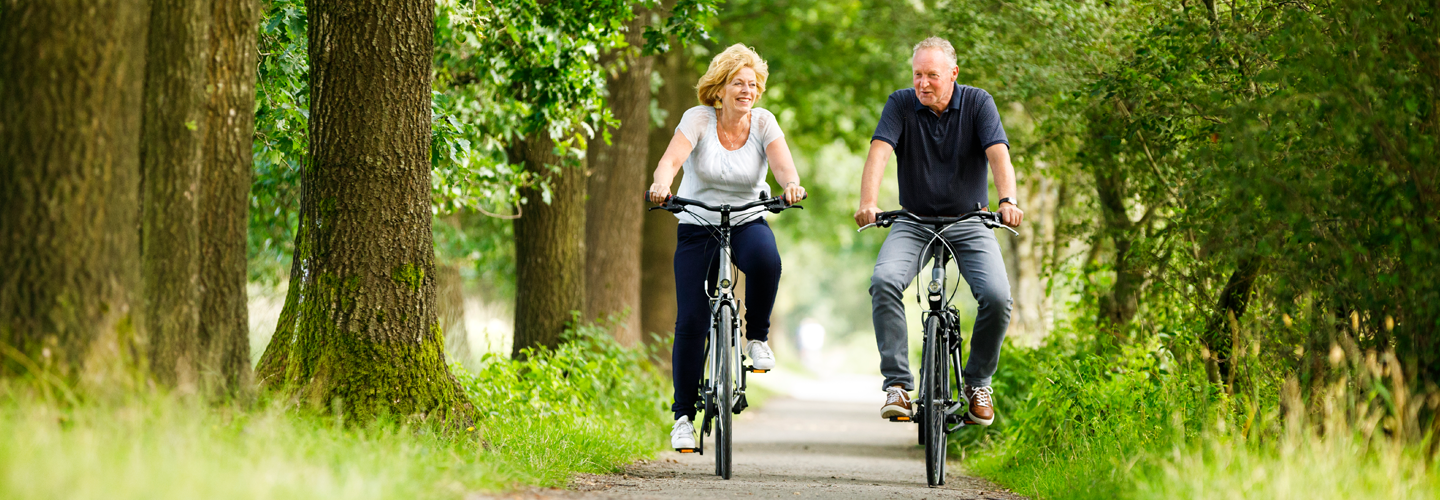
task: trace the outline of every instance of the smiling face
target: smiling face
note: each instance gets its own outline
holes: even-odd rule
[[[760,97],[759,83],[754,70],[749,67],[742,67],[722,88],[719,95],[723,107],[727,110],[741,113],[749,111]]]
[[[923,105],[937,111],[948,105],[958,74],[958,68],[947,59],[939,50],[929,49],[921,49],[915,53],[912,59],[913,83],[918,98]]]

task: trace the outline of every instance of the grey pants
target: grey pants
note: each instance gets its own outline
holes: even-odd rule
[[[1008,327],[1012,303],[1008,279],[998,243],[992,230],[978,223],[966,223],[951,225],[943,234],[955,252],[958,267],[978,303],[977,316],[970,344],[970,354],[962,373],[965,384],[972,387],[988,386],[997,367],[1000,349]],[[881,359],[881,371],[885,378],[882,390],[892,385],[901,385],[908,391],[914,389],[913,377],[908,365],[908,340],[903,298],[903,293],[929,259],[925,248],[934,236],[930,231],[907,223],[897,222],[892,227],[880,250],[870,287],[872,299],[874,329]],[[926,271],[923,286],[929,281],[928,265]],[[954,283],[947,280],[947,288]]]

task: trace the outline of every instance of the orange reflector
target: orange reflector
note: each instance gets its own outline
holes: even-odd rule
[[[694,453],[694,450],[692,449],[679,449],[681,450],[677,450],[681,453]]]

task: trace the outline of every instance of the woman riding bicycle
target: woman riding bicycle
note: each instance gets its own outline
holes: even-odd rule
[[[778,183],[783,186],[785,203],[793,203],[805,197],[790,153],[773,113],[754,107],[764,90],[769,68],[756,52],[738,43],[715,56],[696,87],[700,105],[686,111],[654,173],[654,182],[649,189],[651,202],[662,203],[671,193],[671,182],[683,163],[684,172],[678,196],[714,205],[727,204],[737,205],[752,201],[768,188],[764,172],[767,160]],[[695,448],[694,420],[704,362],[706,337],[711,323],[707,286],[715,287],[719,260],[718,243],[706,226],[720,223],[716,214],[685,212],[676,214],[680,217],[674,261],[677,295],[677,317],[672,355],[675,423],[671,433],[672,448]],[[756,369],[772,369],[775,361],[767,342],[771,315],[782,267],[773,234],[765,221],[763,206],[731,215],[736,218],[755,218],[732,229],[732,261],[747,276],[746,353]]]

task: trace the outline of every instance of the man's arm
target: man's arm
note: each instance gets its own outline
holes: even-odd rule
[[[887,142],[878,140],[872,140],[862,175],[861,196],[859,208],[854,215],[857,225],[862,227],[875,222],[876,216],[881,211],[878,207],[878,194],[880,185],[883,179],[886,164],[894,148]]]
[[[1014,171],[1010,160],[1008,144],[998,143],[992,145],[985,150],[992,172],[997,191],[1001,198],[1017,199],[1017,194]],[[1018,227],[1023,219],[1023,213],[1016,204],[1007,202],[999,204],[998,210],[1001,216],[1002,222],[1011,227]],[[869,165],[867,162],[866,170],[868,174]]]

